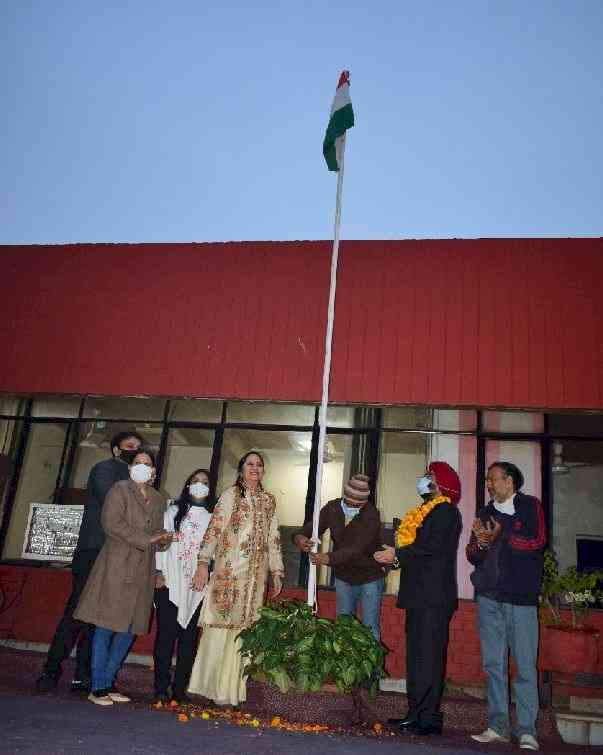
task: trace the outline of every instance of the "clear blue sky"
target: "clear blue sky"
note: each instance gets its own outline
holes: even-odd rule
[[[371,239],[532,236],[603,236],[603,2],[599,0],[495,0],[343,2],[215,2],[211,0],[5,0],[0,6],[0,174],[0,243],[308,239],[331,238],[336,181],[323,164],[321,143],[339,71],[349,67],[356,124],[348,139],[341,237]]]

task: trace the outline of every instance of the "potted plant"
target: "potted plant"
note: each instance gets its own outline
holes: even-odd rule
[[[262,607],[259,620],[240,633],[241,645],[240,652],[247,663],[246,672],[251,678],[276,685],[281,693],[304,693],[335,692],[351,694],[359,717],[367,722],[366,711],[363,712],[363,695],[374,697],[378,690],[379,680],[383,675],[385,648],[375,640],[370,630],[352,616],[339,616],[335,621],[315,616],[308,604],[295,600],[285,600]]]
[[[571,673],[590,672],[597,666],[598,654],[599,630],[585,622],[588,613],[603,593],[597,586],[603,578],[603,572],[578,572],[575,567],[568,567],[564,572],[559,572],[558,564],[553,551],[547,550],[544,557],[544,566],[541,598],[543,629],[539,665],[542,670]],[[569,610],[570,621],[566,618]]]

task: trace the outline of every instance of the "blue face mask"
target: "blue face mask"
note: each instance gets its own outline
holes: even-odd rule
[[[421,496],[430,494],[432,491],[433,481],[430,476],[425,475],[418,480],[416,487],[418,494]]]
[[[351,507],[346,504],[343,499],[341,502],[342,509],[344,513],[345,518],[348,519],[354,518],[360,511],[360,507]]]

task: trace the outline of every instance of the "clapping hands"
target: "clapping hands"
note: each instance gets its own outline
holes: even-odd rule
[[[501,524],[491,517],[485,524],[478,518],[475,519],[472,526],[472,532],[474,533],[480,548],[485,549],[489,548],[494,541],[498,538],[501,532],[502,528]]]

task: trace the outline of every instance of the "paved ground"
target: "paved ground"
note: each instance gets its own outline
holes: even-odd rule
[[[306,755],[313,750],[324,755],[366,755],[370,753],[422,755],[442,753],[442,749],[402,742],[399,738],[386,740],[347,737],[343,736],[287,733],[269,729],[259,730],[197,719],[181,724],[174,715],[133,708],[123,705],[105,709],[75,700],[59,701],[47,698],[1,696],[3,733],[0,752],[13,754],[82,755],[132,754],[161,755],[176,753],[183,755],[237,755],[241,753]],[[459,754],[470,751],[454,749]]]
[[[127,665],[120,675],[120,687],[133,693],[134,703],[102,708],[68,692],[70,673],[69,662],[57,695],[37,695],[33,688],[44,658],[38,654],[0,648],[0,753],[58,755],[109,755],[134,754],[155,755],[188,754],[227,755],[236,753],[309,755],[313,750],[322,755],[360,755],[397,753],[401,755],[441,755],[446,752],[461,755],[479,752],[500,753],[519,752],[516,744],[483,747],[469,739],[469,733],[484,728],[485,708],[484,703],[470,699],[447,699],[446,706],[447,717],[444,736],[424,739],[405,735],[394,735],[385,726],[381,736],[370,735],[349,725],[337,725],[336,730],[318,734],[290,732],[269,728],[270,718],[278,701],[252,689],[246,709],[261,722],[260,727],[238,726],[224,719],[204,720],[196,716],[180,722],[177,711],[157,711],[150,708],[152,675],[148,668]],[[564,755],[595,752],[595,748],[579,748],[563,745],[553,728],[550,713],[540,715],[539,732],[543,752]],[[382,720],[406,707],[403,696],[390,693],[379,696],[376,706]],[[334,714],[345,722],[348,710],[345,704]],[[301,696],[298,705],[302,721],[306,706]]]

